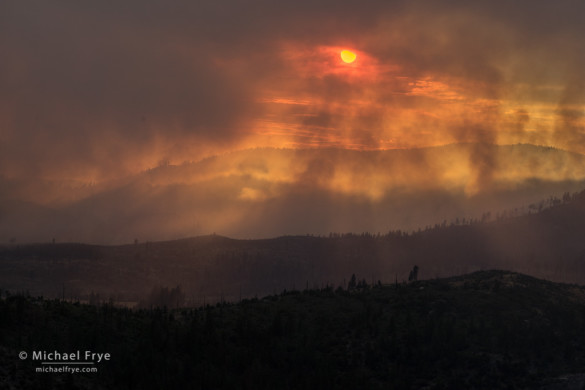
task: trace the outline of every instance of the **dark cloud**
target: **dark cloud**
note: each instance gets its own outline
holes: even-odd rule
[[[26,11],[13,5],[8,11],[1,42],[6,58],[0,66],[3,115],[7,117],[13,153],[4,159],[28,155],[24,163],[54,164],[60,161],[99,164],[104,155],[96,151],[108,148],[113,159],[133,158],[132,154],[148,151],[146,146],[160,137],[168,138],[170,143],[181,143],[181,137],[195,136],[206,140],[227,142],[239,132],[238,124],[246,112],[254,109],[244,81],[235,78],[214,63],[216,54],[201,47],[207,41],[200,39],[174,39],[172,34],[147,28],[147,20],[156,19],[155,14],[138,21],[132,18],[124,19],[112,11],[71,9],[61,3],[57,5],[37,4],[39,8],[28,5]],[[31,154],[37,157],[30,161]]]

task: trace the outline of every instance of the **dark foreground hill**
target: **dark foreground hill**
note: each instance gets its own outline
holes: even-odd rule
[[[464,276],[415,282],[408,284],[369,286],[349,290],[327,288],[319,290],[293,291],[258,299],[194,309],[132,311],[107,305],[92,306],[3,294],[0,304],[0,388],[37,388],[180,389],[518,389],[582,388],[585,379],[585,312],[585,289],[574,285],[558,284],[510,272],[484,271]],[[36,373],[42,362],[31,360],[34,351],[70,353],[79,350],[111,354],[111,360],[97,363],[98,373],[76,374]],[[29,353],[26,360],[18,359],[21,351]]]

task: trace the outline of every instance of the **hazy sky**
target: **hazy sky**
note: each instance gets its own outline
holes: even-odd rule
[[[142,0],[81,2],[70,0],[0,1],[0,239],[42,240],[78,240],[92,242],[129,242],[136,238],[160,239],[215,232],[245,237],[361,230],[380,231],[401,227],[410,228],[505,207],[521,207],[557,192],[580,189],[579,180],[585,179],[585,157],[575,154],[553,153],[541,148],[496,149],[487,144],[531,143],[585,153],[585,3],[581,1],[346,1],[182,1]],[[373,151],[444,145],[463,142],[480,142],[467,147],[381,154]],[[340,51],[351,50],[358,56],[350,65],[341,60]],[[261,147],[285,148],[248,152],[244,150]],[[515,194],[498,198],[497,191],[511,191]],[[343,148],[370,152],[339,152]]]
[[[290,147],[340,147],[356,149],[382,149],[445,144],[460,141],[546,144],[585,153],[584,133],[585,5],[582,1],[367,1],[181,1],[143,0],[86,2],[82,1],[1,1],[0,7],[0,174],[10,178],[40,178],[94,181],[140,171],[166,161],[175,164],[230,150],[261,146]],[[353,50],[358,56],[353,64],[344,64],[338,54],[343,48]]]

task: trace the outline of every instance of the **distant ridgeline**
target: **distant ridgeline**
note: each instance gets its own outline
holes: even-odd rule
[[[585,187],[585,155],[534,145],[496,145],[481,143],[466,143],[423,148],[362,151],[337,149],[249,149],[207,158],[197,162],[174,165],[164,163],[152,170],[139,172],[124,179],[95,183],[35,180],[32,187],[0,176],[3,200],[0,204],[0,242],[12,244],[38,242],[79,242],[115,245],[139,241],[163,241],[218,232],[225,236],[245,239],[312,234],[326,236],[331,232],[385,232],[389,230],[416,231],[420,228],[491,220],[536,212],[549,206],[554,199],[538,202],[552,195],[564,197]]]
[[[537,389],[582,388],[585,383],[585,292],[583,287],[554,283],[506,271],[484,271],[454,278],[417,281],[407,284],[358,288],[294,291],[233,304],[208,305],[198,309],[129,310],[106,304],[95,306],[32,298],[0,292],[0,382],[9,388],[158,389],[395,389],[497,389],[524,388]],[[20,360],[19,353],[39,350],[54,352],[93,351],[110,354],[112,360],[99,363],[97,373],[68,375],[31,374],[41,364],[30,359]]]
[[[185,304],[199,306],[206,302],[232,301],[289,290],[302,290],[330,286],[347,288],[350,276],[355,273],[358,281],[366,280],[368,284],[390,284],[406,282],[413,267],[418,266],[418,280],[462,274],[483,269],[507,269],[551,280],[585,284],[585,191],[574,195],[565,194],[561,199],[553,198],[530,206],[523,212],[516,210],[491,217],[487,212],[481,220],[462,220],[439,224],[416,232],[393,231],[386,234],[343,234],[331,233],[328,237],[292,236],[258,240],[237,240],[215,235],[163,242],[150,242],[116,246],[103,246],[76,244],[7,245],[0,247],[0,287],[12,291],[27,291],[34,296],[60,297],[70,300],[111,300],[135,304],[151,295],[155,287],[171,295],[172,288],[181,287],[182,300]]]

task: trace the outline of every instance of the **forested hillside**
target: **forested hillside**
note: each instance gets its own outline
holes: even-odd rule
[[[162,309],[133,311],[105,305],[91,306],[2,294],[0,301],[0,382],[5,388],[34,389],[69,388],[145,389],[178,388],[207,389],[389,389],[465,389],[554,388],[572,383],[584,385],[585,349],[585,291],[582,287],[553,283],[514,273],[499,271],[486,271],[453,278],[342,289],[297,290],[234,304],[220,304],[197,309]],[[99,372],[73,375],[33,374],[40,362],[18,359],[18,352],[34,350],[69,352],[88,350],[111,354],[111,360],[97,364]]]
[[[214,235],[166,242],[149,242],[118,246],[96,246],[80,244],[67,244],[7,245],[0,247],[0,286],[13,292],[28,291],[32,294],[76,300],[131,302],[136,303],[144,299],[157,287],[180,288],[185,294],[184,303],[197,306],[224,300],[233,301],[294,289],[347,286],[348,277],[355,273],[359,280],[365,279],[368,283],[404,281],[414,265],[419,265],[419,279],[442,277],[493,268],[512,270],[551,280],[576,283],[585,282],[585,199],[585,192],[531,205],[523,214],[516,209],[501,215],[485,215],[483,220],[464,220],[446,221],[416,232],[395,231],[382,234],[331,234],[325,237],[305,236],[291,236],[262,240],[236,240]]]

